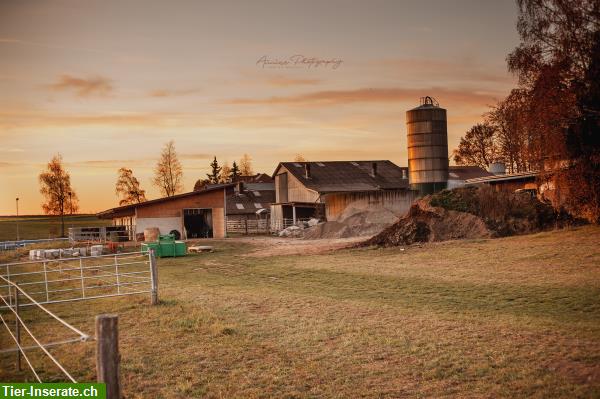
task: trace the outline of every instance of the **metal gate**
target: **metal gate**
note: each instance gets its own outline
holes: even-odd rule
[[[154,303],[157,293],[157,283],[156,262],[151,252],[133,252],[119,254],[88,257],[54,259],[2,264],[0,266],[0,294],[9,300],[9,304],[0,304],[0,309],[12,306],[13,296],[9,294],[11,283],[15,283],[28,294],[19,306],[32,306],[34,301],[39,304],[57,303],[111,297],[150,293]]]

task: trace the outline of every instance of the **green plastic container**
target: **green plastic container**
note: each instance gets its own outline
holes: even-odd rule
[[[175,242],[173,241],[160,241],[160,247],[161,257],[171,257],[175,256]]]
[[[187,248],[186,244],[182,241],[175,241],[175,256],[185,256],[187,253]]]
[[[186,244],[182,241],[175,241],[171,235],[164,236],[160,236],[159,241],[155,242],[141,243],[141,252],[147,252],[152,248],[155,252],[155,257],[168,257],[185,256],[187,253],[187,248]]]

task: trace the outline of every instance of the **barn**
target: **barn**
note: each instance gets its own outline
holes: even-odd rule
[[[227,196],[228,192],[233,191],[233,184],[225,184],[212,186],[205,189],[152,200],[136,204],[127,205],[106,210],[97,214],[99,218],[112,220],[113,225],[124,225],[136,234],[143,233],[145,228],[158,227],[161,234],[167,234],[173,231],[178,231],[183,239],[198,238],[224,238],[226,234],[226,219],[225,215]]]
[[[377,160],[375,161],[335,161],[313,162],[283,162],[278,165],[273,174],[275,181],[275,201],[271,206],[271,229],[277,231],[302,221],[314,218],[331,221],[336,220],[347,208],[368,209],[385,208],[399,215],[406,212],[417,195],[416,191],[410,189],[408,181],[408,168],[402,168],[387,160]]]

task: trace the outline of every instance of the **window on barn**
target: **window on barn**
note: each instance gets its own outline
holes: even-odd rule
[[[254,203],[255,208],[260,209],[262,209],[263,208],[261,204],[262,203]]]
[[[243,204],[237,203],[236,204],[237,209],[243,210],[244,209],[245,209]]]

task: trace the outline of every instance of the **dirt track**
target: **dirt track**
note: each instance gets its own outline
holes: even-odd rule
[[[348,247],[360,241],[364,241],[365,237],[359,237],[335,239],[322,239],[306,240],[290,238],[268,237],[246,237],[233,239],[239,242],[249,243],[257,247],[245,256],[265,257],[264,256],[290,255],[299,254],[318,254],[327,252],[333,250]]]

